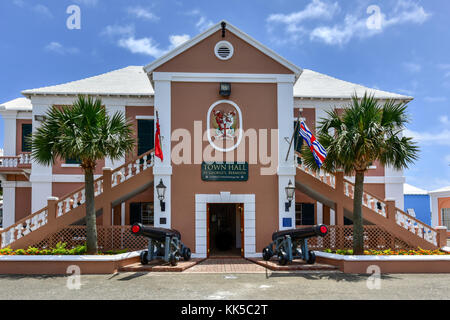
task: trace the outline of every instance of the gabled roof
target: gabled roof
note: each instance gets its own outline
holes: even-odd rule
[[[28,97],[35,95],[68,95],[81,94],[92,95],[135,96],[151,96],[154,92],[149,79],[142,66],[130,66],[125,68],[116,70],[96,76],[91,77],[80,80],[58,85],[26,90],[21,93]]]
[[[296,79],[301,75],[302,69],[293,64],[253,38],[224,20],[223,20],[186,42],[175,48],[166,54],[144,67],[144,69],[147,73],[151,73],[154,70],[168,61],[182,53],[216,32],[222,29],[221,23],[226,22],[226,29],[230,31],[238,37],[245,41],[290,70],[295,74]]]
[[[450,186],[446,186],[448,187],[445,187],[431,191],[429,192],[431,193],[435,193],[448,192],[450,195]]]
[[[21,97],[23,98],[19,98],[0,104],[0,111],[31,111],[32,109],[32,105],[30,99],[25,98]]]
[[[405,183],[403,186],[403,189],[404,195],[428,195],[428,191],[421,189],[411,185]]]
[[[294,97],[299,98],[306,98],[341,99],[349,99],[355,92],[358,97],[362,97],[366,91],[370,94],[372,94],[378,99],[395,99],[409,101],[413,99],[413,97],[406,96],[385,91],[370,88],[342,80],[320,73],[308,69],[304,69],[300,77],[294,86]]]

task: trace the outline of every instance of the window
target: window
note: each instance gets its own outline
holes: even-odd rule
[[[65,163],[68,164],[81,164],[81,160],[75,159],[66,159]]]
[[[31,145],[28,141],[27,139],[32,133],[32,124],[22,124],[22,152],[31,152]]]
[[[145,225],[148,225],[153,226],[154,224],[154,203],[152,202],[146,202],[144,203],[131,203],[130,206],[130,224],[132,225],[135,223],[141,223]]]
[[[442,222],[443,226],[446,226],[449,231],[450,229],[450,208],[444,208],[440,211],[442,211]]]
[[[314,225],[315,223],[315,211],[314,204],[312,203],[296,203],[295,207],[296,213],[295,217],[296,223],[296,225]]]
[[[152,203],[142,203],[141,210],[142,223],[145,225],[154,225],[154,204]]]
[[[138,130],[137,128],[138,134],[138,156],[139,156],[150,150],[154,148],[154,120],[152,119],[139,119],[137,120]]]

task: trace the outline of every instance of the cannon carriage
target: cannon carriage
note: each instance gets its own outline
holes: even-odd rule
[[[146,265],[152,260],[161,259],[169,263],[173,266],[176,266],[181,256],[186,261],[190,260],[192,251],[181,242],[181,234],[176,230],[152,227],[145,226],[139,223],[137,223],[132,226],[131,231],[133,235],[148,237],[148,249],[141,252],[140,258],[141,264]]]
[[[280,265],[285,265],[295,259],[301,259],[310,264],[314,264],[316,259],[314,252],[308,250],[308,246],[307,239],[316,236],[324,237],[328,233],[328,228],[324,225],[316,225],[316,226],[280,231],[272,233],[272,240],[273,242],[263,249],[263,259],[266,261],[270,260],[273,256],[277,256]]]

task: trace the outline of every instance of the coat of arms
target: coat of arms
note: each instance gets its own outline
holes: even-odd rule
[[[213,110],[213,114],[214,116],[212,120],[212,124],[215,129],[215,140],[221,140],[225,139],[228,140],[233,140],[237,126],[236,115],[236,111],[231,111],[227,112],[222,110]]]
[[[212,104],[208,110],[207,119],[207,126],[208,140],[215,149],[223,152],[227,152],[233,150],[238,146],[242,139],[243,134],[242,131],[242,115],[239,106],[235,103],[229,100],[220,100]]]

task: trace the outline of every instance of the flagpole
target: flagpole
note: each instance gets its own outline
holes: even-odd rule
[[[289,156],[290,151],[294,138],[295,134],[296,134],[298,129],[298,125],[300,124],[301,113],[302,113],[299,108],[299,113],[294,131],[290,141],[289,148],[286,157],[285,161],[287,161]]]

